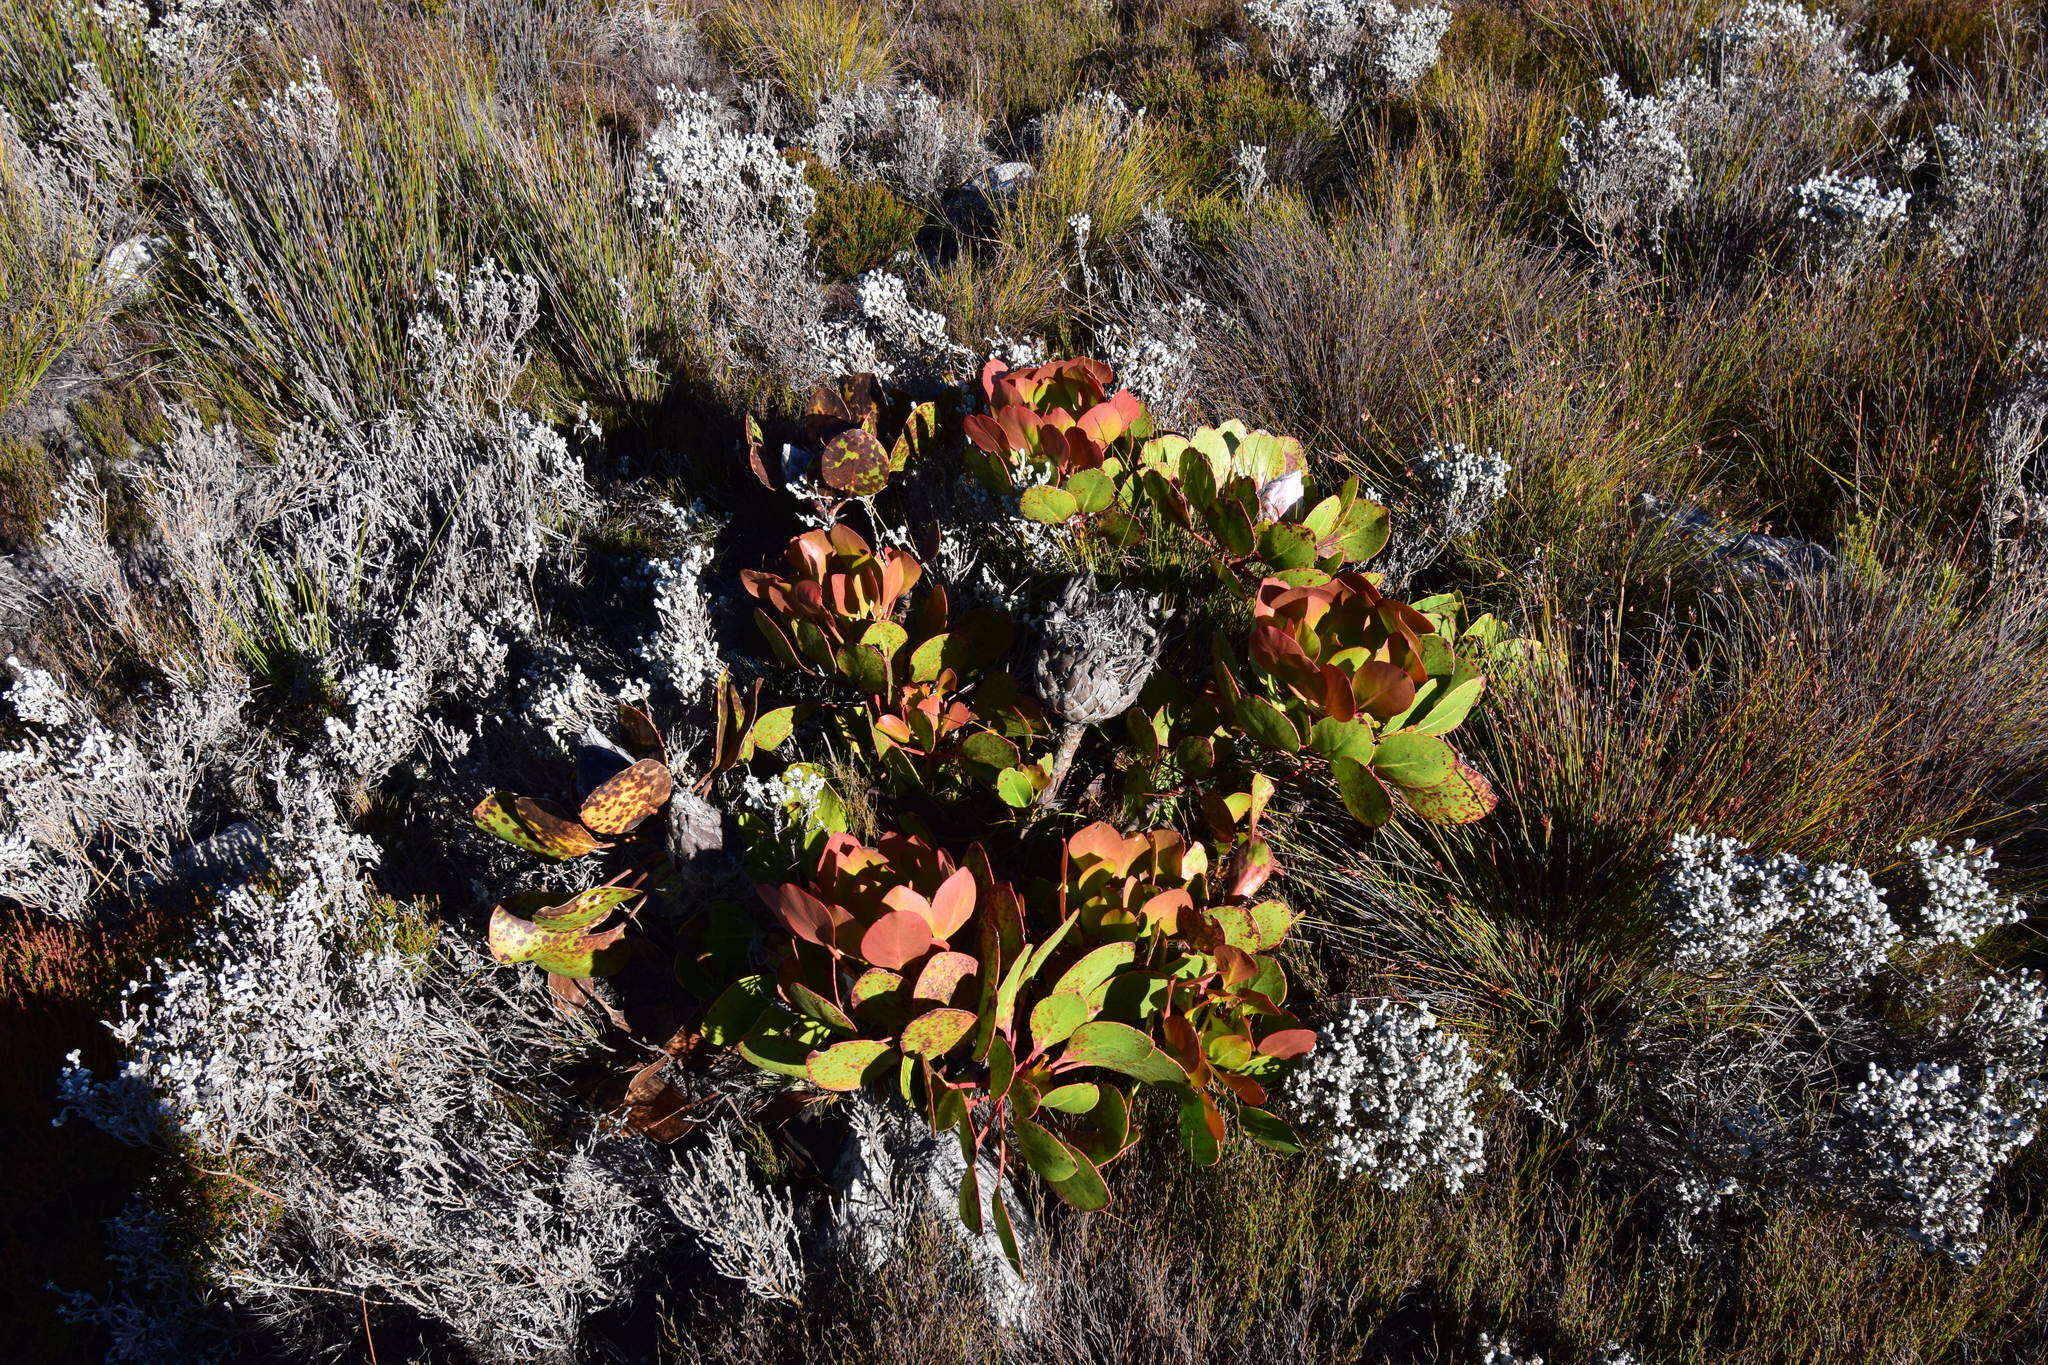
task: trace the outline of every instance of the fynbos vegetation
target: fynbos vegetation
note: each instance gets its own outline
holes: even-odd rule
[[[2048,271],[2041,255],[2048,32],[2029,6],[1958,0],[1186,0],[1179,2],[0,0],[0,999],[9,1047],[8,1317],[25,1359],[775,1362],[2033,1362],[2048,1354],[2040,1128],[2048,1100],[2048,991],[2035,924],[2048,847]]]

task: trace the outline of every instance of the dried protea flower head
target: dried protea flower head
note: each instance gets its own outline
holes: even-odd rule
[[[1030,665],[1030,679],[1042,702],[1056,717],[1070,725],[1089,725],[1111,720],[1132,706],[1157,665],[1162,642],[1156,603],[1127,592],[1097,590],[1088,575],[1078,575],[1067,584],[1041,629]]]

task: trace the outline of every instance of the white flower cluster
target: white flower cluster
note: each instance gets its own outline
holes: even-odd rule
[[[302,79],[288,84],[266,97],[254,108],[254,122],[264,139],[273,145],[302,148],[321,160],[338,153],[340,134],[340,104],[317,59],[308,57],[302,63]],[[250,106],[239,100],[236,105],[247,114]]]
[[[1832,1154],[1845,1176],[1858,1184],[1852,1195],[1901,1225],[1917,1240],[1969,1264],[1982,1256],[1982,1202],[1993,1176],[2036,1135],[2038,1114],[2048,1099],[2048,1084],[2011,1078],[1995,1066],[1985,1068],[1979,1081],[1968,1080],[1959,1067],[1922,1062],[1909,1068],[1892,1069],[1874,1064],[1844,1105],[1847,1130],[1837,1136]]]
[[[1876,255],[1906,222],[1910,193],[1902,187],[1881,192],[1874,176],[1852,178],[1830,171],[1791,188],[1799,206],[1797,212],[1838,272],[1850,272]]]
[[[1702,36],[1712,68],[1722,84],[1761,81],[1775,90],[1811,97],[1835,92],[1873,106],[1892,107],[1903,103],[1910,92],[1911,65],[1900,63],[1875,71],[1864,70],[1853,50],[1851,32],[1834,15],[1781,0],[1751,0],[1731,23],[1711,28]]]
[[[1282,72],[1300,87],[1332,123],[1341,122],[1363,95],[1376,98],[1411,91],[1436,64],[1453,15],[1449,7],[1433,4],[1402,8],[1387,0],[1247,0],[1245,11],[1249,21],[1266,35]]]
[[[569,1348],[585,1315],[630,1287],[629,1269],[654,1235],[660,1165],[647,1144],[590,1132],[562,1146],[537,1144],[528,1124],[559,1109],[553,1065],[589,1044],[553,1015],[533,980],[496,975],[460,941],[445,952],[407,952],[394,941],[389,909],[367,892],[360,870],[376,849],[341,826],[323,789],[332,777],[310,769],[279,783],[286,819],[269,843],[281,889],[244,888],[227,897],[184,961],[161,965],[149,983],[132,987],[115,1031],[132,1056],[122,1076],[103,1084],[75,1067],[66,1083],[75,1111],[130,1139],[138,1136],[136,1090],[146,1088],[186,1147],[208,1163],[246,1172],[269,1196],[199,1250],[209,1274],[239,1306],[303,1318],[338,1295],[398,1302],[442,1323],[484,1359],[528,1360]]]
[[[218,77],[230,62],[243,39],[267,33],[254,0],[160,0],[154,16],[144,0],[102,0],[94,6],[94,12],[115,34],[140,43],[166,72],[189,82]]]
[[[981,121],[968,110],[947,105],[915,81],[892,85],[858,84],[821,102],[818,120],[805,139],[826,167],[857,179],[879,179],[915,197],[929,201],[985,171],[993,161],[984,143]]]
[[[1098,333],[1099,354],[1114,370],[1122,383],[1145,402],[1161,422],[1171,427],[1187,425],[1194,417],[1195,364],[1213,316],[1211,308],[1198,298],[1183,295],[1168,303],[1134,311],[1132,320],[1105,325]]]
[[[1996,928],[2021,921],[2026,915],[2016,900],[1998,893],[1985,875],[1999,867],[1990,848],[1979,848],[1974,839],[1965,839],[1960,848],[1944,849],[1930,839],[1919,839],[1906,846],[1918,884],[1915,888],[1922,942],[1949,942],[1969,946]]]
[[[1268,159],[1269,147],[1265,144],[1252,144],[1240,141],[1233,158],[1236,182],[1241,202],[1248,207],[1262,195],[1270,177]]]
[[[1477,1344],[1480,1350],[1479,1365],[1545,1365],[1544,1357],[1531,1351],[1525,1353],[1523,1349],[1512,1337],[1504,1336],[1497,1338],[1482,1332],[1478,1337]]]
[[[652,597],[657,624],[654,633],[641,645],[641,653],[662,680],[691,706],[705,697],[724,668],[713,624],[713,601],[705,586],[713,551],[709,543],[689,544],[680,555],[649,563]]]
[[[1859,980],[1880,966],[1903,936],[1868,874],[1841,864],[1810,865],[1789,854],[1761,855],[1747,852],[1738,840],[1689,831],[1674,837],[1662,869],[1657,905],[1667,936],[1670,960],[1683,971],[1712,972],[1753,965],[1788,952],[1808,956],[1844,980]]]
[[[856,284],[857,316],[817,324],[810,333],[824,372],[835,374],[873,373],[883,381],[910,381],[930,385],[965,364],[971,354],[951,340],[944,315],[912,304],[903,278],[878,268],[864,273]]]
[[[2032,199],[2048,161],[2048,114],[2036,112],[2009,122],[1994,122],[1970,129],[1949,122],[1937,126],[1933,133],[1941,204],[1934,223],[1937,237],[1951,256],[1963,257],[1984,243],[2001,226],[2016,227],[2026,216],[2013,212]]]
[[[1458,539],[1481,527],[1507,492],[1507,478],[1513,467],[1495,450],[1475,451],[1463,443],[1434,446],[1419,458],[1416,471],[1423,491],[1430,504],[1431,515],[1445,538]]]
[[[1326,1134],[1321,1151],[1345,1176],[1368,1175],[1388,1190],[1401,1190],[1416,1178],[1440,1175],[1453,1193],[1461,1190],[1467,1178],[1483,1169],[1483,1134],[1477,1123],[1470,1087],[1481,1069],[1464,1038],[1441,1026],[1428,1008],[1395,1001],[1354,999],[1320,1034],[1315,1049],[1288,1082],[1288,1095],[1304,1122]]]
[[[827,786],[824,773],[811,764],[792,764],[773,776],[763,779],[751,773],[742,775],[740,798],[745,805],[769,817],[778,833],[789,827],[805,828]]]

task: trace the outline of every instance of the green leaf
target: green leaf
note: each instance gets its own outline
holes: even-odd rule
[[[854,1022],[836,1005],[799,982],[790,982],[784,989],[790,1003],[801,1013],[838,1032],[850,1034],[858,1032]]]
[[[1238,1109],[1238,1123],[1247,1138],[1258,1144],[1283,1153],[1295,1154],[1304,1150],[1303,1145],[1289,1124],[1266,1110],[1247,1105]]]
[[[1088,998],[1121,968],[1130,964],[1135,957],[1136,945],[1127,941],[1103,945],[1091,950],[1067,969],[1054,986],[1054,993],[1069,992]]]
[[[824,1089],[843,1092],[858,1089],[868,1068],[889,1051],[888,1042],[869,1039],[852,1039],[811,1054],[807,1061],[806,1076],[814,1084]]]
[[[910,663],[912,681],[925,682],[935,681],[946,664],[946,657],[951,637],[950,633],[941,633],[923,641],[912,653]]]
[[[1456,759],[1449,745],[1440,738],[1411,731],[1404,731],[1382,736],[1371,763],[1372,770],[1382,778],[1404,788],[1426,788],[1434,786],[1451,776]]]
[[[1332,770],[1346,808],[1360,823],[1370,828],[1376,828],[1387,823],[1392,814],[1391,801],[1383,785],[1362,762],[1346,757],[1333,760]]]
[[[1191,1093],[1180,1104],[1178,1129],[1180,1139],[1196,1165],[1212,1165],[1220,1159],[1222,1143],[1216,1129],[1221,1127],[1221,1120],[1212,1101],[1203,1093]]]
[[[962,1222],[970,1232],[978,1236],[982,1231],[982,1208],[977,1171],[977,1164],[970,1122],[964,1118],[957,1128],[964,1160],[964,1167],[958,1190],[958,1211]]]
[[[840,650],[834,661],[839,672],[863,691],[873,695],[883,695],[890,691],[890,673],[888,656],[869,646],[856,644]]]
[[[1072,1082],[1055,1087],[1038,1098],[1041,1107],[1073,1114],[1084,1114],[1094,1110],[1105,1090],[1101,1086],[1086,1082]]]
[[[1033,1120],[1015,1115],[1012,1119],[1012,1129],[1017,1148],[1030,1168],[1044,1179],[1054,1183],[1071,1178],[1078,1168],[1070,1149],[1054,1134]]]
[[[492,958],[502,964],[532,963],[554,974],[580,980],[613,974],[623,966],[631,948],[623,941],[626,925],[594,933],[582,928],[564,930],[545,928],[498,905],[494,910],[488,927],[488,943]]]
[[[1015,1054],[1008,1040],[999,1033],[991,1037],[987,1058],[988,1077],[987,1092],[990,1101],[999,1101],[1008,1093],[1015,1076]]]
[[[1020,498],[1019,508],[1022,515],[1028,519],[1048,525],[1062,525],[1080,512],[1080,504],[1075,495],[1062,488],[1050,485],[1036,485],[1025,490]]]
[[[1099,1211],[1110,1203],[1109,1191],[1092,1161],[1074,1145],[1062,1142],[1062,1146],[1075,1167],[1074,1174],[1064,1179],[1050,1181],[1056,1193],[1071,1206],[1083,1212]]]
[[[1017,764],[1020,756],[1017,746],[1009,740],[992,731],[982,730],[969,735],[962,744],[961,752],[969,761],[1007,771]]]
[[[1115,481],[1100,468],[1077,471],[1066,480],[1066,488],[1075,498],[1080,512],[1087,514],[1099,513],[1110,506],[1116,495]]]
[[[1349,758],[1361,763],[1370,762],[1376,746],[1373,727],[1367,723],[1358,720],[1340,721],[1328,716],[1316,721],[1310,729],[1308,745],[1314,752],[1328,758]]]
[[[640,889],[612,886],[603,886],[588,889],[565,900],[556,900],[555,893],[546,892],[515,896],[507,904],[512,911],[528,913],[535,924],[545,929],[563,931],[582,929],[598,922],[613,910],[642,894]]]
[[[1029,771],[1020,767],[1011,767],[998,774],[996,785],[998,795],[1008,806],[1021,809],[1029,806],[1036,795],[1036,785]]]
[[[758,1031],[743,1038],[738,1045],[739,1054],[757,1067],[775,1074],[797,1078],[808,1078],[808,1062],[812,1049],[801,1041],[785,1034]]]
[[[736,980],[713,1002],[704,1019],[702,1033],[707,1041],[717,1046],[730,1047],[753,1030],[773,999],[773,982],[767,975],[749,975]]]
[[[1034,1049],[1041,1052],[1065,1039],[1090,1018],[1093,1012],[1086,999],[1078,993],[1054,992],[1040,1000],[1031,1010],[1029,1022]]]
[[[1098,1100],[1088,1113],[1086,1126],[1076,1136],[1075,1145],[1097,1165],[1113,1160],[1130,1142],[1130,1117],[1128,1100],[1116,1086],[1105,1085],[1100,1087]]]
[[[949,1051],[966,1037],[978,1020],[974,1011],[941,1007],[920,1016],[903,1029],[900,1044],[905,1053],[918,1056],[939,1057]]]
[[[1010,1217],[999,1189],[991,1191],[990,1197],[992,1218],[997,1236],[1005,1255],[1013,1270],[1021,1277],[1025,1273]]]
[[[1451,686],[1432,701],[1421,715],[1421,720],[1410,726],[1415,733],[1432,736],[1439,736],[1457,728],[1465,720],[1484,691],[1486,681],[1483,676],[1475,676]]]
[[[1239,699],[1235,711],[1239,723],[1250,737],[1265,747],[1287,753],[1296,753],[1301,746],[1301,738],[1298,730],[1281,708],[1267,698],[1247,694]]]
[[[1417,815],[1434,823],[1453,824],[1471,823],[1483,818],[1497,806],[1498,799],[1489,782],[1480,774],[1459,759],[1450,774],[1441,782],[1430,788],[1402,789],[1403,796]]]
[[[1064,1055],[1067,1061],[1116,1071],[1144,1082],[1158,1084],[1187,1084],[1188,1077],[1184,1069],[1168,1055],[1156,1047],[1146,1034],[1128,1025],[1108,1020],[1096,1020],[1082,1025],[1069,1037]]]
[[[1276,568],[1286,570],[1306,568],[1314,564],[1316,556],[1316,540],[1312,533],[1298,526],[1286,524],[1271,524],[1262,529],[1259,538],[1259,556]]]

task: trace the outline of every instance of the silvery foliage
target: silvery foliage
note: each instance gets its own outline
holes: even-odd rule
[[[1435,65],[1453,16],[1450,8],[1434,4],[1403,8],[1385,0],[1247,0],[1245,14],[1268,38],[1282,73],[1295,83],[1332,123],[1341,123],[1361,98],[1379,98],[1412,90]]]
[[[920,1226],[933,1224],[961,1248],[998,1324],[1009,1334],[1028,1330],[1040,1296],[1036,1280],[1021,1277],[1011,1265],[993,1228],[992,1200],[999,1190],[1012,1217],[1020,1258],[1028,1267],[1042,1258],[1028,1206],[988,1159],[977,1157],[977,1193],[981,1203],[980,1234],[971,1232],[960,1220],[958,1195],[966,1160],[951,1134],[934,1134],[903,1111],[873,1097],[856,1094],[843,1107],[851,1131],[832,1176],[839,1195],[827,1212],[826,1246],[872,1273],[884,1273],[900,1259],[906,1241]]]
[[[2015,898],[2005,896],[1992,886],[1986,874],[1999,868],[1991,848],[1979,848],[1974,839],[1965,839],[1958,848],[1945,848],[1924,837],[1903,847],[1911,860],[1914,883],[1908,891],[1919,923],[1917,942],[1928,945],[1945,942],[1969,947],[1995,929],[2024,920],[2026,914]]]
[[[586,1314],[629,1289],[636,1260],[659,1238],[664,1159],[652,1145],[596,1129],[571,1133],[565,1144],[537,1144],[530,1122],[576,1126],[555,1068],[593,1045],[587,1036],[552,1013],[536,975],[497,973],[459,934],[415,953],[392,942],[388,914],[362,880],[377,849],[342,826],[327,791],[333,776],[310,767],[289,773],[278,767],[281,821],[270,842],[278,886],[247,886],[227,896],[182,960],[160,964],[148,981],[131,986],[112,1030],[130,1053],[120,1073],[102,1080],[74,1062],[62,1081],[68,1116],[87,1118],[123,1140],[175,1145],[206,1165],[240,1172],[267,1195],[197,1250],[206,1280],[232,1304],[294,1330],[316,1331],[323,1310],[354,1311],[354,1296],[401,1304],[441,1323],[481,1359],[526,1360],[570,1347]]]
[[[316,655],[347,707],[327,722],[329,756],[353,779],[375,778],[434,737],[459,749],[463,737],[438,731],[428,711],[439,698],[481,698],[502,679],[511,644],[530,639],[539,624],[521,589],[552,557],[564,534],[595,506],[580,463],[560,433],[513,405],[510,394],[527,361],[523,340],[539,316],[537,283],[484,261],[461,279],[437,275],[440,309],[415,319],[407,340],[420,403],[352,427],[300,424],[281,437],[275,462],[258,462],[232,429],[203,427],[189,412],[175,415],[172,438],[140,476],[175,573],[195,599],[219,603],[246,635],[276,628]]]
[[[1268,161],[1269,147],[1264,144],[1251,144],[1240,141],[1233,160],[1236,183],[1241,202],[1248,208],[1263,195],[1270,178],[1270,167]]]
[[[761,356],[796,383],[813,379],[822,367],[810,339],[823,311],[822,289],[813,268],[806,224],[815,208],[815,194],[767,135],[734,129],[732,112],[707,92],[663,88],[658,94],[667,116],[644,144],[629,184],[629,203],[674,250],[680,302],[700,312],[708,324],[707,339],[727,363]]]
[[[92,10],[119,38],[139,43],[167,75],[193,85],[214,80],[225,72],[245,39],[267,33],[256,0],[162,0],[153,8],[142,0],[101,0]]]
[[[1675,219],[1704,195],[1738,194],[1740,179],[1756,175],[1809,147],[1825,146],[1843,119],[1889,120],[1907,98],[1911,68],[1903,63],[1868,71],[1852,49],[1850,31],[1829,15],[1770,0],[1751,0],[1732,23],[1707,30],[1701,37],[1706,64],[1690,68],[1653,93],[1629,94],[1614,75],[1600,82],[1607,114],[1595,125],[1574,117],[1562,141],[1565,164],[1561,183],[1583,228],[1604,250],[1631,240],[1659,251]]]
[[[1560,183],[1581,225],[1603,248],[1630,234],[1656,246],[1676,211],[1692,199],[1696,183],[1691,157],[1677,130],[1681,98],[1695,88],[1681,80],[1669,97],[1629,95],[1614,75],[1600,81],[1607,115],[1590,127],[1574,115],[1562,140],[1564,164]]]
[[[646,572],[656,619],[655,630],[642,642],[639,653],[659,680],[667,684],[688,710],[704,700],[724,667],[715,630],[715,599],[710,589],[710,567],[716,548],[704,534],[708,521],[697,512],[662,501],[657,508],[684,534],[694,537],[676,555],[648,562]]]
[[[1828,1158],[1852,1189],[1852,1200],[1895,1223],[1920,1243],[1969,1265],[1981,1257],[1983,1200],[1996,1173],[2037,1134],[2039,1113],[2048,1100],[2048,1083],[2015,1075],[1996,1065],[1972,1069],[1974,1079],[1957,1065],[1922,1062],[1898,1069],[1874,1064],[1843,1105],[1841,1126],[1832,1137]]]
[[[967,109],[946,104],[915,81],[886,85],[859,83],[822,101],[817,122],[804,140],[828,168],[854,179],[881,180],[911,196],[928,201],[984,172],[994,161],[985,144],[981,120]]]
[[[1332,1022],[1319,1030],[1317,1045],[1287,1083],[1286,1095],[1305,1124],[1324,1135],[1319,1152],[1346,1176],[1368,1175],[1387,1190],[1401,1190],[1415,1179],[1441,1176],[1453,1194],[1484,1167],[1483,1134],[1477,1122],[1471,1088],[1481,1068],[1463,1037],[1440,1025],[1428,1007],[1396,1001],[1352,999]]]
[[[106,1365],[205,1365],[231,1358],[208,1304],[183,1261],[172,1221],[160,1210],[137,1199],[105,1223],[107,1260],[112,1273],[102,1295],[67,1290],[57,1311],[66,1321],[88,1324],[107,1338]]]
[[[99,896],[128,886],[137,874],[164,872],[188,834],[197,795],[247,737],[240,715],[248,693],[232,679],[174,681],[136,707],[132,725],[117,731],[49,672],[9,657],[0,732],[13,740],[0,749],[0,894],[36,911],[70,919],[87,918]]]
[[[1709,972],[1753,968],[1775,971],[1794,961],[1808,962],[1844,981],[1860,980],[1882,966],[1892,948],[1903,942],[1903,934],[1887,909],[1884,895],[1865,872],[1840,864],[1810,865],[1789,854],[1762,855],[1748,852],[1738,840],[1688,831],[1674,837],[1662,868],[1656,906],[1664,927],[1669,961],[1682,971]]]
[[[951,340],[944,315],[912,304],[902,277],[877,268],[860,275],[856,285],[856,316],[819,323],[810,330],[811,342],[822,359],[825,374],[874,373],[881,381],[901,383],[913,388],[930,389],[971,360],[971,353]]]
[[[1988,560],[2002,572],[2048,572],[2048,459],[2044,431],[2048,431],[2048,346],[2024,337],[2015,349],[2012,376],[1987,411],[1981,445],[1986,469],[1982,519]]]
[[[1874,176],[1851,177],[1830,171],[1794,186],[1791,192],[1798,202],[1797,217],[1807,230],[1817,253],[1837,275],[1850,275],[1877,255],[1906,224],[1910,193],[1902,187],[1881,192]]]
[[[746,1154],[733,1141],[733,1122],[722,1120],[708,1127],[699,1143],[680,1158],[675,1173],[660,1186],[663,1204],[722,1276],[739,1283],[758,1298],[772,1301],[799,1302],[804,1274],[801,1235],[794,1206],[787,1192],[756,1179]]]

